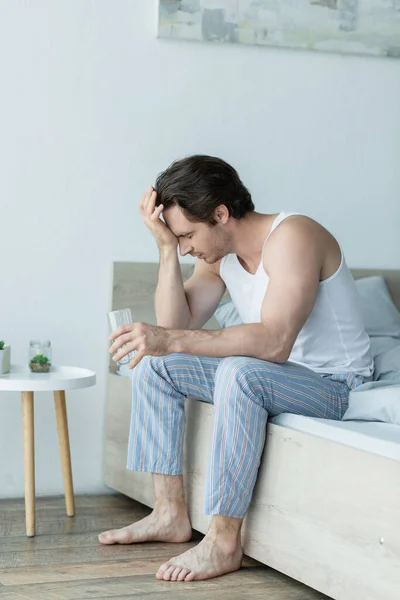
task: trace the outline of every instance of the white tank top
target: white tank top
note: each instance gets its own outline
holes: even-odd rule
[[[317,297],[311,313],[298,335],[288,360],[309,368],[318,373],[356,373],[367,377],[371,375],[373,370],[373,362],[370,352],[370,340],[365,330],[360,311],[358,291],[341,249],[341,263],[336,272],[329,278],[320,282]],[[255,274],[251,274],[243,268],[235,254],[230,254],[221,259],[220,274],[231,296],[232,301],[244,323],[261,322],[261,306],[270,281],[264,269],[262,259]],[[280,213],[273,223],[269,236],[285,218],[301,213]]]

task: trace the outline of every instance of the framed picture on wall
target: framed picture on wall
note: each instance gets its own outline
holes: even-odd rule
[[[400,58],[400,0],[159,0],[158,31],[159,37],[210,42],[247,44],[310,50]]]

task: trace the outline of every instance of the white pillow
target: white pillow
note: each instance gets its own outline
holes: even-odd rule
[[[370,337],[379,336],[388,336],[400,339],[400,313],[394,304],[392,300],[384,279],[382,276],[372,276],[355,280],[360,298],[360,308],[366,330]]]
[[[370,344],[371,354],[374,359],[380,355],[389,351],[393,348],[398,346],[400,344],[400,340],[396,338],[392,337],[380,336],[374,336],[370,338]]]
[[[236,308],[231,300],[227,301],[221,302],[217,308],[215,312],[215,317],[219,324],[221,328],[229,327],[235,325],[239,325],[244,324]]]
[[[397,384],[391,385],[384,381],[380,381],[368,382],[350,391],[349,398],[349,406],[343,417],[344,421],[349,420],[376,421],[400,425],[400,373],[398,373],[397,380]],[[400,439],[400,430],[399,432],[399,441]]]
[[[374,362],[375,367],[374,370],[374,379],[381,381],[400,381],[400,340],[397,345],[391,348],[375,357]]]

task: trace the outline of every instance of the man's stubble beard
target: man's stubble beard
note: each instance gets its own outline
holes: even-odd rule
[[[231,253],[230,246],[230,240],[228,235],[219,234],[215,231],[214,236],[215,245],[213,244],[212,251],[209,256],[210,257],[206,256],[206,262],[210,264],[214,264],[230,253]]]

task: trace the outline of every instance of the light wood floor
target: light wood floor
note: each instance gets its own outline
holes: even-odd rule
[[[76,516],[72,518],[65,517],[63,498],[37,499],[37,535],[34,539],[25,537],[24,504],[22,500],[0,500],[0,600],[81,600],[107,598],[115,600],[134,599],[157,600],[163,598],[195,600],[225,599],[236,600],[318,600],[326,597],[246,557],[241,571],[205,582],[177,583],[159,581],[153,576],[159,565],[167,559],[184,551],[203,537],[195,532],[193,542],[181,544],[150,543],[126,546],[103,546],[98,543],[97,534],[105,529],[123,526],[148,514],[150,510],[136,502],[120,495],[107,496],[85,496],[76,498]]]

